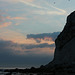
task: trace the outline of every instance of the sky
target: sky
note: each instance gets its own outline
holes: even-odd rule
[[[63,29],[65,25],[67,16],[72,12],[75,11],[75,0],[0,0],[0,66],[3,67],[23,67],[21,68],[26,67],[24,68],[33,66],[37,67],[41,65],[44,65],[52,61],[54,55],[55,47],[55,40],[56,38]]]

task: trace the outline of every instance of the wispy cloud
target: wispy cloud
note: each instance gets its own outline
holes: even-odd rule
[[[48,7],[49,5],[48,9],[47,7],[43,7],[41,4],[41,6],[30,2],[23,0],[21,0],[19,1],[27,5],[38,8],[40,9],[38,10],[33,11],[33,13],[43,15],[64,15],[68,13],[64,10],[56,7],[55,7],[50,4],[49,4],[45,1],[43,1]],[[50,6],[52,9],[53,7],[54,11],[53,10],[49,10],[51,9],[49,8]],[[44,10],[43,11],[43,9],[44,9]]]
[[[6,23],[2,23],[0,26],[0,28],[7,27],[11,25],[13,23],[11,22],[4,22]]]
[[[1,31],[0,35],[0,39],[6,40],[7,41],[11,41],[15,43],[22,44],[37,44],[35,40],[30,39],[26,39],[26,36],[25,36],[21,33],[14,31],[5,29],[7,30],[2,29],[4,30],[2,30],[1,28],[0,33]],[[12,35],[11,36],[11,34],[12,34]],[[5,37],[6,37],[6,38],[5,39]]]
[[[21,0],[19,1],[27,5],[38,8],[45,9],[49,9],[44,7],[43,7],[29,2],[27,1]]]
[[[50,11],[40,10],[36,11],[38,10],[34,11],[33,12],[33,13],[43,15],[65,15],[67,13],[63,11],[64,12],[56,11]]]
[[[12,3],[17,3],[21,0],[0,0],[0,1]],[[33,2],[35,0],[23,0],[29,2]]]
[[[68,13],[64,10],[56,7],[50,4],[45,1],[45,2],[48,6],[53,8],[57,10],[57,11],[54,12],[58,14],[60,15],[64,15]]]
[[[6,19],[13,20],[27,20],[27,18],[21,17],[13,17],[7,16]]]
[[[34,1],[34,0],[10,0],[11,1],[7,0],[9,2],[15,3],[15,2],[21,2],[21,3],[24,3],[25,5],[28,5],[28,6],[34,7],[34,8],[38,8],[39,10],[36,9],[36,10],[33,11],[34,14],[40,14],[40,15],[64,15],[68,13],[64,10],[57,7],[56,7],[52,5],[46,1],[44,1],[42,0],[41,2],[42,2],[41,5],[39,5],[36,3],[36,0]],[[45,6],[42,5],[42,3],[45,4]],[[37,1],[37,2],[39,2]],[[50,9],[50,8],[52,8]],[[51,10],[51,9],[53,9]],[[13,1],[13,2],[12,1]]]
[[[16,17],[6,16],[6,17],[1,14],[0,16],[0,20],[1,24],[0,22],[0,28],[6,27],[11,25],[13,23],[11,22],[7,22],[7,19],[9,21],[15,21],[16,23],[13,25],[20,25],[22,23],[19,21],[24,21],[25,19],[25,21],[29,18],[25,17]],[[5,20],[6,22],[4,22]],[[18,21],[19,22],[17,22],[17,21]]]

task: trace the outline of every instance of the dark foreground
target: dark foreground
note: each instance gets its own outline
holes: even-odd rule
[[[40,68],[31,67],[30,69],[17,69],[19,68],[13,69],[0,69],[0,75],[75,75],[75,65],[68,65],[64,66],[63,64],[60,65],[56,65],[49,67],[41,65],[43,66],[40,66]]]

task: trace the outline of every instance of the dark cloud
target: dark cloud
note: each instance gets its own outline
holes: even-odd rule
[[[54,55],[50,55],[40,54],[42,55],[38,54],[37,55],[30,52],[33,52],[31,51],[25,51],[25,53],[29,53],[27,55],[23,55],[17,54],[22,51],[19,51],[20,48],[21,50],[33,48],[45,47],[43,46],[47,47],[45,46],[49,47],[49,45],[48,44],[34,45],[27,45],[21,44],[23,45],[15,43],[14,43],[10,41],[6,41],[0,40],[0,66],[5,67],[11,67],[9,66],[14,67],[18,67],[16,66],[23,67],[37,66],[38,66],[42,64],[45,64],[51,60],[52,60],[53,56]],[[53,47],[53,46],[54,45],[50,46]]]
[[[48,43],[42,43],[44,44],[34,45],[26,45],[25,48],[28,49],[39,48],[46,48],[49,47],[47,48],[55,47],[55,45],[53,44],[49,45]],[[23,46],[25,45],[20,45]]]
[[[55,47],[55,44],[50,44],[46,43],[40,44],[34,45],[36,44],[20,44],[14,43],[10,41],[5,41],[1,40],[0,43],[0,50],[1,48],[8,49],[12,49],[13,48],[14,49],[21,48],[22,50],[27,49],[40,48],[46,48],[49,47],[47,48]]]
[[[36,38],[44,39],[46,37],[51,37],[53,40],[54,41],[59,34],[61,32],[56,32],[52,33],[48,33],[36,34],[28,34],[27,36],[28,40],[30,38],[38,39]]]
[[[9,66],[15,66],[16,67],[17,66],[22,67],[37,66],[42,64],[46,64],[47,62],[51,61],[53,57],[53,53],[49,53],[49,50],[54,50],[52,49],[56,46],[54,44],[42,43],[40,43],[40,40],[38,40],[36,41],[40,44],[22,44],[14,43],[10,41],[8,41],[0,40],[0,66],[9,67],[7,66],[11,67]],[[27,35],[27,38],[30,38],[28,39],[33,38],[35,39],[38,38],[42,39],[40,38],[44,39],[44,37],[52,37],[50,38],[55,39],[59,33],[60,32],[55,32],[57,33],[50,33],[38,34],[34,35],[34,34]]]

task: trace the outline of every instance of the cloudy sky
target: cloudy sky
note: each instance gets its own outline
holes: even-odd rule
[[[66,18],[68,14],[75,10],[75,0],[0,0],[0,66],[3,67],[23,67],[40,66],[42,64],[44,65],[51,61],[53,58],[54,50],[55,48],[54,41],[57,36],[62,30],[66,22]]]

